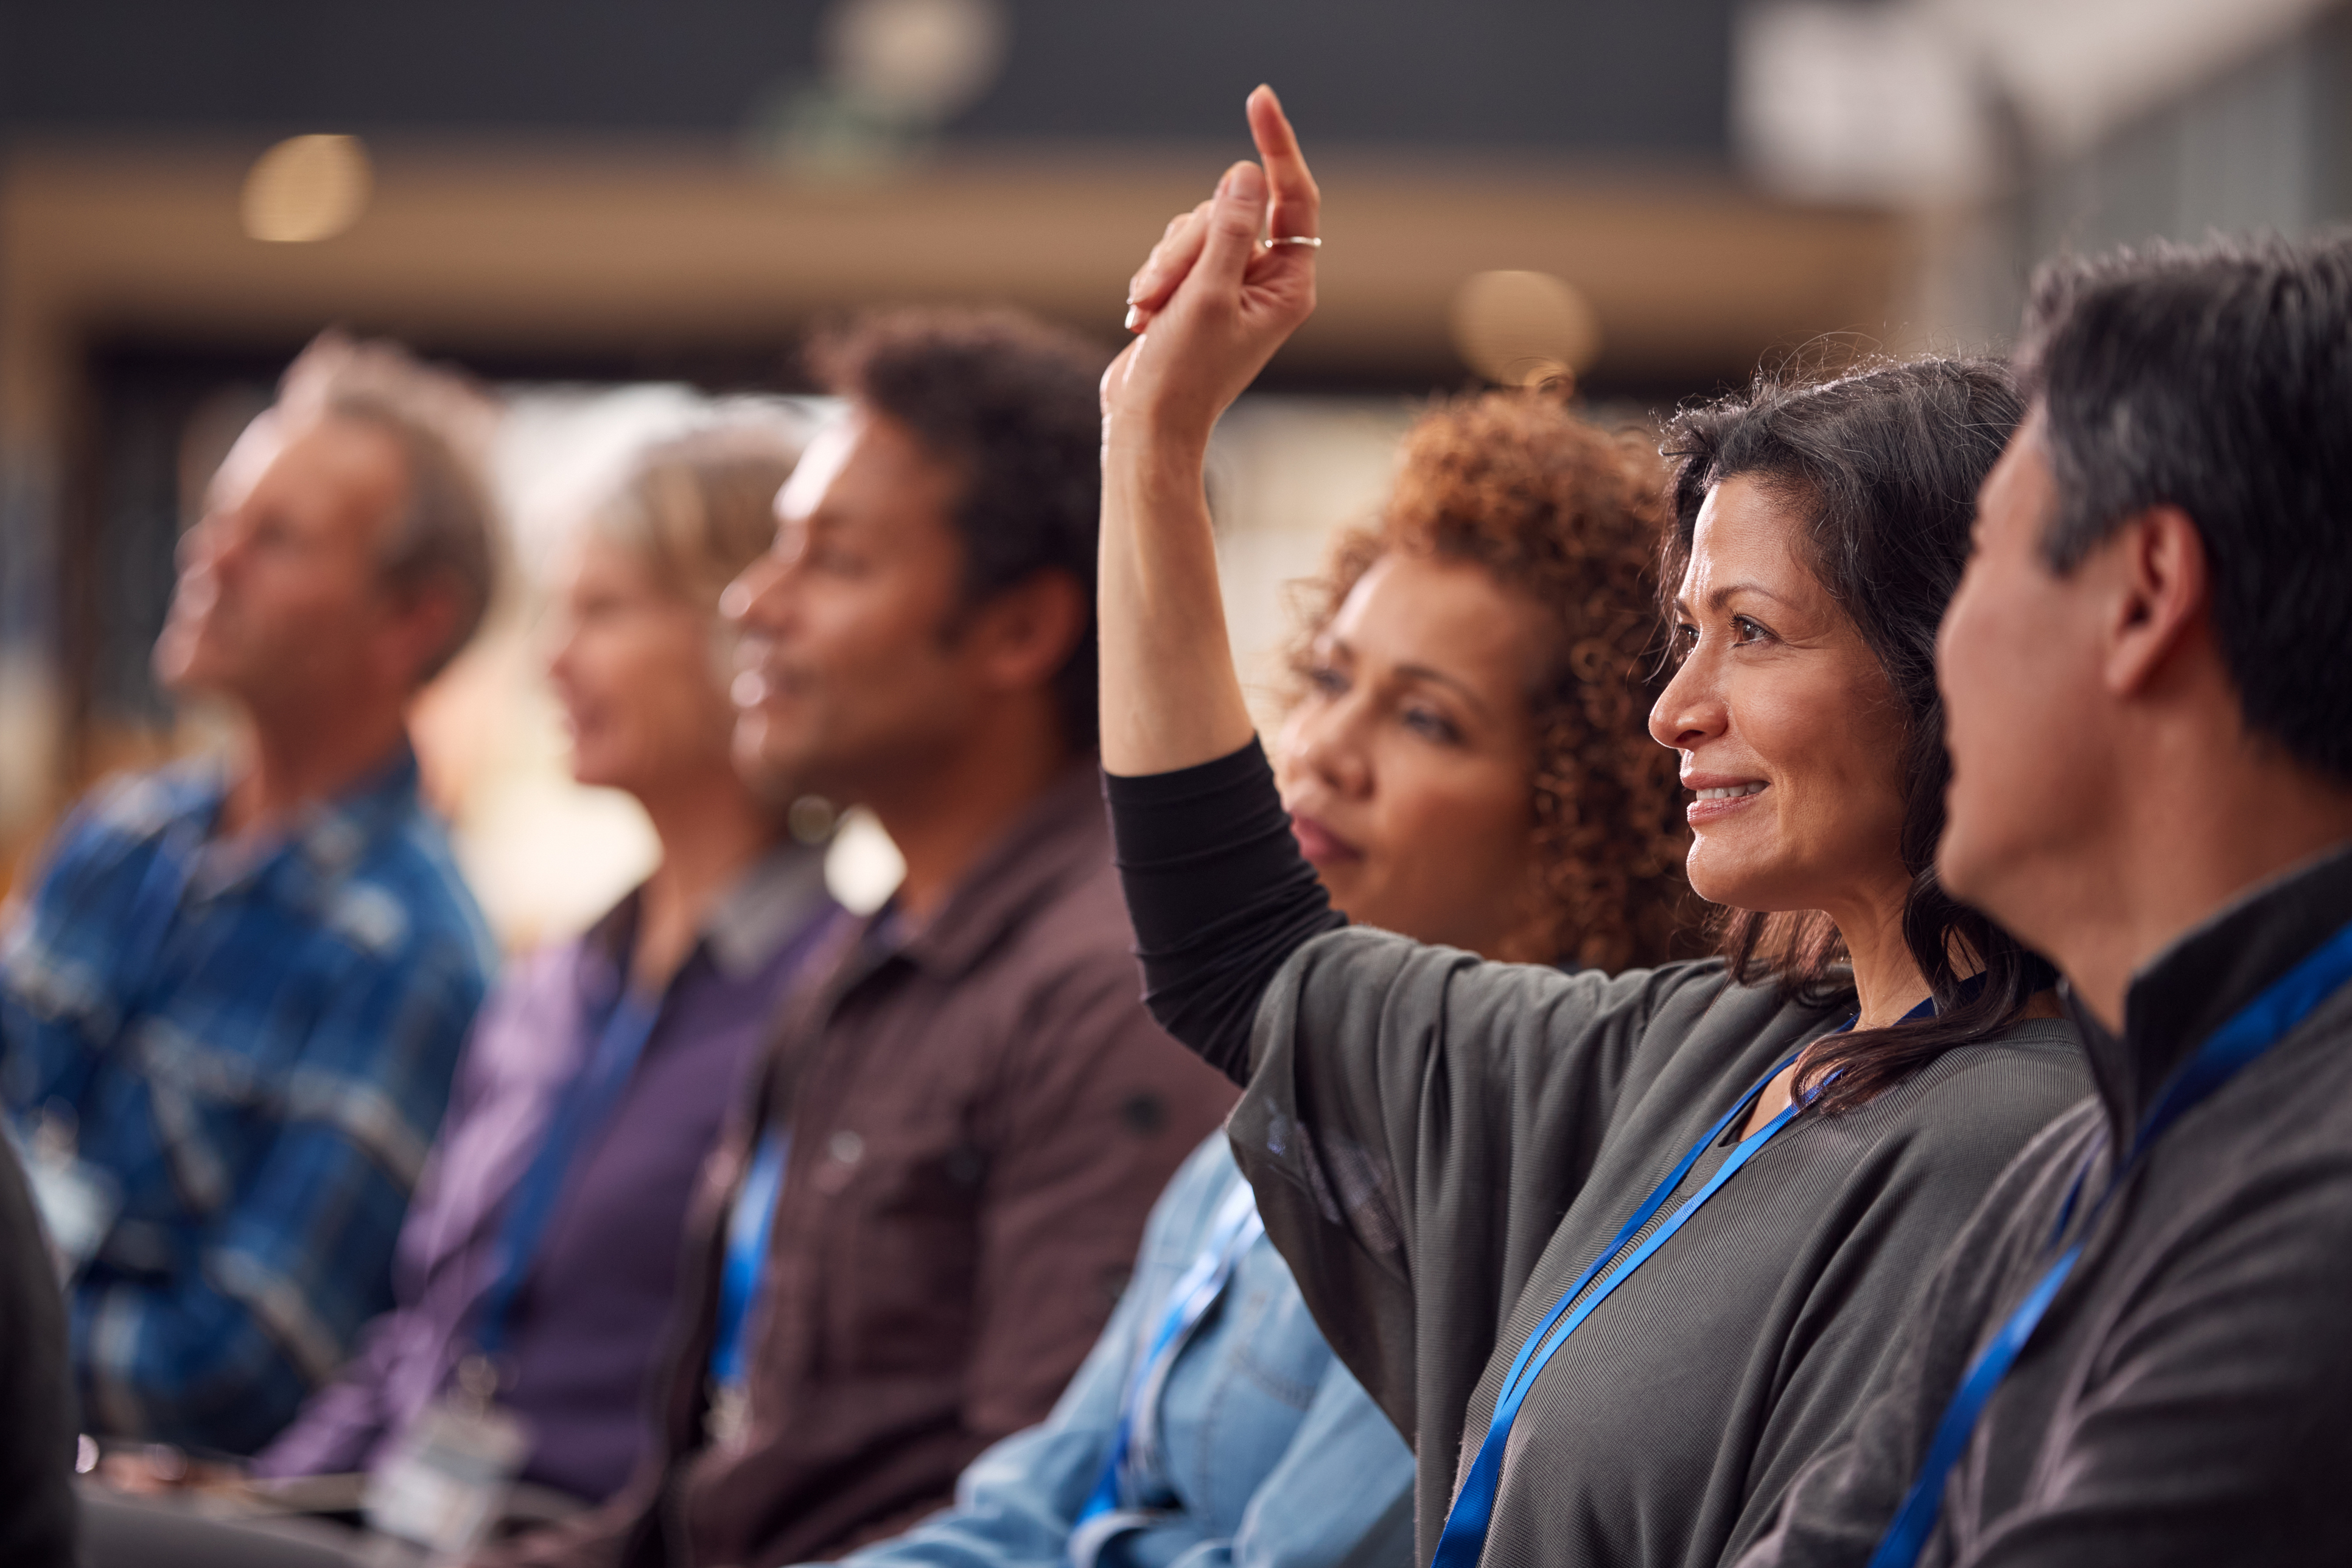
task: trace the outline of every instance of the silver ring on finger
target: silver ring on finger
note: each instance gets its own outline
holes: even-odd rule
[[[1261,238],[1261,247],[1271,250],[1279,246],[1297,246],[1318,249],[1324,242],[1319,237],[1291,236]]]

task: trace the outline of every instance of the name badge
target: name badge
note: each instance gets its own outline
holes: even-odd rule
[[[454,1556],[469,1553],[486,1540],[503,1512],[513,1483],[531,1450],[528,1430],[520,1419],[470,1391],[437,1397],[404,1432],[385,1462],[373,1469],[362,1498],[362,1512],[371,1529]]]
[[[739,1448],[746,1443],[750,1433],[749,1391],[740,1384],[721,1384],[714,1381],[708,1388],[709,1398],[704,1418],[705,1437],[714,1447],[724,1451]]]

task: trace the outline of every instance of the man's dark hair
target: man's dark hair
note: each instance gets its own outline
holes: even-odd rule
[[[963,602],[974,606],[1044,571],[1060,571],[1077,580],[1088,609],[1083,634],[1053,682],[1066,739],[1074,749],[1091,753],[1098,741],[1096,573],[1100,502],[1099,379],[1109,355],[1083,338],[1010,310],[908,309],[870,314],[818,336],[807,354],[820,384],[895,420],[961,476],[963,489],[951,517],[963,546]]]
[[[2006,1026],[2054,976],[2051,966],[1980,913],[1955,900],[1940,886],[1934,867],[1950,770],[1933,661],[1937,630],[1967,562],[1975,494],[2023,413],[2008,365],[1988,359],[1928,358],[1878,366],[1827,383],[1803,385],[1762,376],[1748,393],[1682,413],[1669,425],[1663,450],[1675,464],[1662,591],[1675,594],[1691,557],[1698,513],[1709,491],[1726,479],[1744,475],[1805,521],[1801,556],[1875,655],[1903,710],[1907,733],[1901,774],[1906,806],[1898,849],[1912,881],[1902,914],[1905,942],[1937,1002],[1934,1018],[1826,1036],[1807,1051],[1798,1088],[1819,1090],[1808,1110],[1832,1113],[1860,1105],[1942,1053]],[[1718,949],[1740,983],[1777,982],[1789,994],[1825,1005],[1852,992],[1841,936],[1826,914],[1727,910],[1717,919]],[[1982,963],[1981,980],[1965,985],[1955,957],[1966,952]]]
[[[2058,503],[2042,544],[2053,570],[2068,572],[2127,519],[2156,505],[2176,505],[2189,518],[2206,546],[2216,637],[2250,727],[2338,784],[2352,784],[2352,666],[2333,651],[2352,595],[2352,236],[2315,241],[2220,240],[2192,247],[2164,245],[2047,264],[2033,281],[2019,361],[2023,387],[2042,407]]]

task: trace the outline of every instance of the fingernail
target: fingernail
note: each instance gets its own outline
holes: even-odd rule
[[[1124,318],[1124,329],[1132,332],[1137,329],[1142,319],[1142,313],[1139,307],[1130,304]]]
[[[1255,201],[1263,195],[1263,174],[1256,164],[1246,161],[1237,164],[1229,174],[1234,195],[1239,200]]]

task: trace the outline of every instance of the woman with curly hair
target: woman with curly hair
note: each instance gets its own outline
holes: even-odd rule
[[[1338,907],[1353,921],[1507,959],[1609,969],[1664,961],[1688,896],[1680,866],[1686,845],[1672,759],[1641,731],[1655,626],[1649,609],[1665,515],[1658,463],[1641,441],[1596,430],[1548,395],[1498,393],[1433,410],[1405,437],[1400,478],[1377,525],[1345,535],[1311,597],[1315,613],[1291,659],[1299,688],[1276,747],[1278,780],[1294,832]]]
[[[1643,706],[1654,564],[1664,514],[1656,462],[1639,444],[1601,435],[1547,397],[1499,394],[1433,410],[1408,434],[1396,490],[1376,524],[1345,536],[1316,592],[1295,663],[1300,679],[1279,749],[1294,829],[1339,906],[1360,921],[1487,954],[1618,965],[1664,958],[1684,891],[1671,762],[1653,744],[1629,745]],[[1223,1562],[1259,1568],[1406,1567],[1412,1556],[1413,1458],[1383,1412],[1330,1352],[1257,1218],[1252,1195],[1222,1131],[1197,1150],[1160,1198],[1118,1311],[1047,1422],[1001,1443],[965,1471],[956,1508],[847,1559],[856,1568],[1047,1568]]]
[[[1416,1445],[1420,1555],[1439,1568],[1524,1564],[1696,1568],[1732,1557],[1762,1532],[1798,1471],[1844,1436],[1857,1399],[1931,1268],[2004,1164],[2088,1087],[2079,1043],[2047,995],[2048,967],[1936,883],[1945,773],[1931,646],[1966,556],[1973,495],[2021,413],[2005,366],[1922,359],[1804,387],[1771,383],[1677,417],[1664,583],[1674,671],[1648,713],[1651,737],[1681,764],[1693,890],[1725,909],[1719,955],[1612,973],[1507,963],[1353,923],[1299,858],[1315,802],[1276,794],[1224,648],[1201,463],[1214,420],[1312,308],[1318,194],[1278,105],[1261,89],[1249,110],[1265,165],[1234,164],[1208,205],[1173,224],[1133,286],[1135,341],[1104,378],[1103,759],[1124,880],[1154,1013],[1173,1035],[1247,1087],[1228,1130],[1264,1218],[1335,1352]],[[1643,608],[1651,595],[1620,587],[1556,606],[1580,626]],[[1559,821],[1584,828],[1587,799],[1558,790]]]

